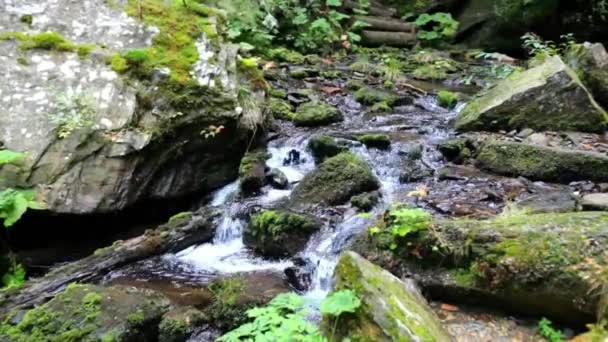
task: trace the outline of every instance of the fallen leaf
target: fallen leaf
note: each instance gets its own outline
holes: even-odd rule
[[[593,146],[589,144],[583,144],[582,147],[583,148],[587,150],[589,150],[593,149]]]
[[[334,87],[328,86],[327,87],[323,87],[322,89],[326,94],[330,95],[334,95],[342,91],[342,89],[338,87]]]
[[[408,192],[407,196],[410,197],[426,198],[428,195],[428,187],[425,185],[419,186],[416,190]]]
[[[454,312],[459,311],[459,308],[456,306],[444,303],[444,304],[441,305],[441,309],[445,311]]]

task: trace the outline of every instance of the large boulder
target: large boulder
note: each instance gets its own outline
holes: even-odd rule
[[[264,256],[275,257],[280,257],[293,256],[304,248],[309,238],[312,234],[320,229],[321,224],[314,219],[304,215],[282,210],[267,210],[257,214],[253,215],[245,231],[244,238],[245,244]]]
[[[326,160],[315,170],[306,175],[293,191],[292,196],[292,201],[296,203],[339,205],[345,203],[353,196],[365,192],[373,191],[379,189],[379,182],[370,167],[365,161],[353,154],[344,152]]]
[[[292,117],[292,120],[296,126],[301,126],[310,127],[321,126],[342,121],[343,121],[343,114],[336,108],[323,102],[317,102],[313,101],[302,104],[298,107],[295,113]]]
[[[581,151],[538,145],[501,141],[490,141],[481,146],[476,157],[476,163],[482,169],[509,176],[523,176],[531,179],[567,183],[572,181],[589,180],[602,182],[608,180],[608,156],[595,152]]]
[[[606,128],[607,114],[595,101],[573,70],[568,67],[559,57],[553,56],[546,59],[542,64],[502,81],[482,95],[468,103],[458,117],[455,124],[457,130],[463,131],[484,130],[496,131],[529,128],[537,130],[541,130],[598,132],[603,133]]]
[[[566,322],[579,323],[594,321],[599,308],[603,307],[597,287],[598,281],[608,265],[605,257],[608,233],[608,214],[600,212],[580,212],[574,213],[528,215],[524,214],[505,215],[492,220],[473,220],[469,219],[437,220],[424,229],[409,233],[404,237],[393,237],[390,225],[380,225],[378,232],[359,237],[354,246],[356,251],[399,276],[412,273],[427,293],[433,297],[445,300],[482,304],[492,303],[500,308],[527,314],[541,315]],[[389,248],[392,243],[396,243],[396,249]]]
[[[130,288],[117,286],[109,287],[101,287],[93,285],[71,285],[47,303],[25,312],[11,312],[0,324],[0,338],[4,341],[157,341],[158,323],[163,315],[169,310],[170,304],[166,298],[150,290],[137,290]]]
[[[264,186],[266,178],[266,159],[268,159],[268,154],[264,151],[255,151],[246,153],[241,160],[239,168],[240,190],[245,195],[251,195],[256,193]]]
[[[167,32],[181,29],[167,22],[181,16],[186,23],[198,15],[168,3],[158,2],[166,15],[159,19],[148,3],[142,7],[140,16],[146,23],[154,21],[159,27],[140,22],[131,2],[118,1],[114,4],[101,1],[39,1],[34,5],[25,0],[17,0],[0,6],[0,32],[18,32],[0,37],[0,74],[4,75],[0,87],[0,147],[27,153],[28,159],[19,169],[3,169],[0,179],[9,180],[8,186],[32,187],[40,184],[40,194],[53,212],[83,214],[118,211],[146,200],[168,200],[218,188],[236,177],[240,158],[246,149],[251,131],[262,119],[259,109],[239,105],[237,95],[236,47],[209,39],[199,29],[186,32]],[[157,53],[170,44],[179,44],[173,47],[188,56],[182,60],[160,59]],[[183,34],[180,41],[165,39],[172,34]],[[210,25],[205,32],[211,33],[216,29]],[[257,94],[252,103],[259,103]]]
[[[341,257],[335,270],[334,278],[335,290],[341,290],[348,289],[354,291],[362,303],[361,307],[353,314],[341,316],[340,324],[335,337],[348,338],[353,341],[450,341],[451,339],[413,281],[409,279],[402,281],[387,271],[371,263],[356,253],[347,251]],[[324,317],[324,326],[333,326],[335,318],[329,317]]]
[[[586,42],[582,44],[577,44],[569,48],[565,57],[566,61],[569,65],[578,75],[594,96],[598,103],[600,103],[604,108],[608,108],[608,53],[605,48],[601,43],[590,43]]]

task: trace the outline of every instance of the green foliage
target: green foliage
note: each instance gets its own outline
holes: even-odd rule
[[[169,218],[168,223],[171,224],[178,223],[176,222],[191,218],[193,214],[192,213],[192,212],[187,211],[189,212],[181,212],[174,215]]]
[[[543,317],[538,324],[539,334],[543,337],[550,342],[560,342],[564,341],[564,337],[560,331],[554,329],[551,325],[551,321]]]
[[[125,53],[124,58],[131,64],[136,65],[140,65],[144,63],[150,59],[148,52],[146,49],[132,49],[130,50],[129,50]]]
[[[247,315],[251,321],[235,329],[220,337],[217,341],[222,342],[253,341],[290,341],[313,342],[328,342],[319,333],[316,327],[305,319],[307,312],[303,298],[293,293],[286,293],[276,296],[266,307],[261,307],[253,308],[247,311]]]
[[[15,224],[23,215],[27,209],[44,209],[44,205],[35,199],[36,193],[31,190],[20,190],[9,188],[0,191],[0,219],[3,219],[3,225],[7,228]]]
[[[15,39],[20,42],[19,47],[23,50],[38,49],[54,51],[75,52],[82,58],[86,58],[90,52],[94,49],[95,45],[79,45],[71,42],[60,34],[55,32],[44,32],[32,35],[28,35],[20,32],[8,32],[0,34],[0,40]]]
[[[399,238],[405,238],[407,235],[427,230],[430,227],[431,217],[429,213],[419,208],[394,208],[388,212],[389,220],[389,228],[393,237],[393,241],[390,246],[390,249],[395,250],[398,246]]]
[[[576,40],[572,33],[560,36],[562,41],[559,44],[550,40],[545,41],[536,34],[528,32],[521,37],[524,47],[528,52],[532,58],[533,61],[541,61],[550,56],[559,55],[566,51],[570,47],[576,44]]]
[[[14,163],[22,160],[25,158],[25,154],[9,150],[0,150],[0,165]]]
[[[335,333],[339,322],[340,316],[346,313],[355,313],[357,309],[361,306],[361,302],[353,290],[348,289],[335,292],[332,293],[323,300],[320,305],[320,312],[323,314],[335,317],[334,325],[332,331],[332,340],[335,336]]]
[[[52,123],[56,125],[56,136],[61,139],[68,137],[72,133],[77,130],[89,128],[93,126],[96,113],[90,98],[82,95],[65,95],[59,96],[53,112],[48,115]]]
[[[440,106],[449,109],[453,109],[456,105],[458,102],[458,98],[457,94],[455,94],[449,91],[444,90],[440,90],[438,94],[438,98],[437,99]]]
[[[22,264],[19,263],[13,259],[11,262],[10,266],[6,273],[2,275],[2,281],[3,289],[7,289],[16,288],[20,287],[25,281],[26,273],[25,269]]]
[[[425,13],[420,15],[414,22],[418,29],[417,36],[421,40],[434,42],[437,41],[446,41],[451,39],[456,34],[459,24],[449,13],[437,12],[439,13],[429,14]]]

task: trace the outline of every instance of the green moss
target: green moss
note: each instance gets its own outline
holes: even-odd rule
[[[310,139],[307,145],[308,148],[317,162],[321,162],[326,159],[334,156],[346,150],[346,148],[337,144],[334,138],[324,135],[313,135]]]
[[[266,109],[275,119],[284,120],[291,120],[295,114],[294,114],[293,110],[293,106],[288,102],[284,100],[273,97],[267,100],[266,105]]]
[[[244,294],[246,288],[246,284],[244,278],[240,276],[233,276],[235,277],[221,278],[214,281],[208,286],[213,296],[212,304],[207,307],[204,311],[216,325],[228,330],[243,324],[247,319],[245,311],[250,307],[238,301]]]
[[[287,92],[279,89],[271,89],[270,94],[270,96],[275,98],[282,99],[287,99],[288,95]]]
[[[358,195],[351,197],[351,203],[353,207],[355,207],[361,211],[367,212],[374,208],[378,202],[379,198],[378,193],[365,193]]]
[[[370,148],[387,149],[390,147],[391,143],[390,137],[386,134],[366,134],[360,137],[359,136],[359,141],[365,145]]]
[[[354,95],[355,99],[362,104],[371,106],[377,103],[383,102],[389,106],[393,106],[397,102],[398,98],[396,95],[389,91],[380,89],[367,87],[363,87],[357,91]]]
[[[188,337],[189,324],[186,321],[177,319],[164,319],[159,326],[159,342],[177,342],[186,340]]]
[[[33,22],[33,16],[30,14],[25,14],[20,17],[20,22],[21,22],[29,26],[31,26]]]
[[[29,40],[22,41],[20,48],[24,50],[33,49],[55,50],[60,51],[75,51],[76,46],[61,35],[57,33],[53,32],[44,32],[29,36]]]
[[[127,322],[130,327],[135,329],[140,328],[143,326],[145,319],[144,314],[141,312],[134,312],[136,313],[132,313],[127,316]]]
[[[328,71],[322,71],[320,72],[320,76],[327,79],[336,79],[341,77],[343,73],[338,70],[330,70]]]
[[[119,73],[123,73],[127,71],[129,67],[128,64],[127,60],[119,54],[117,53],[112,54],[112,55],[110,59],[110,63],[111,69]]]
[[[283,47],[276,48],[270,49],[265,52],[268,58],[279,61],[284,62],[295,64],[303,64],[305,61],[305,57],[301,54],[297,52]]]
[[[365,87],[365,83],[363,81],[357,80],[350,80],[346,83],[345,87],[349,90],[354,91],[356,91],[364,87]]]
[[[244,177],[248,175],[255,166],[260,164],[264,165],[266,160],[271,156],[266,152],[250,152],[245,154],[241,160],[239,168],[239,176]]]
[[[179,222],[177,221],[182,221],[191,218],[193,214],[192,212],[180,212],[170,217],[168,221],[169,224],[173,224]]]
[[[319,227],[315,221],[301,215],[284,211],[271,210],[267,210],[253,216],[251,222],[251,234],[255,236],[261,236],[263,241],[264,238],[268,238],[276,240],[284,238],[291,232],[296,231],[316,231]]]
[[[307,127],[319,126],[338,122],[343,120],[343,114],[336,108],[323,102],[317,102],[313,101],[313,102],[304,103],[298,107],[295,114],[292,119],[296,126],[309,126]]]
[[[471,287],[475,285],[476,279],[476,274],[470,270],[466,269],[454,269],[449,271],[449,273],[452,277],[456,283],[458,285],[464,287]]]
[[[90,53],[91,52],[95,49],[95,45],[78,45],[76,50],[78,55],[81,59],[85,59]]]
[[[28,61],[24,58],[23,57],[19,57],[17,60],[18,64],[25,66],[29,65]]]
[[[453,109],[456,105],[458,102],[458,95],[451,92],[443,90],[440,91],[439,91],[437,99],[440,106],[449,109]]]

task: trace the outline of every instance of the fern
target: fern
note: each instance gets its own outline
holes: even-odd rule
[[[538,326],[540,335],[550,342],[560,342],[564,341],[564,337],[561,332],[555,329],[551,326],[552,322],[545,318],[542,318],[539,322]]]

